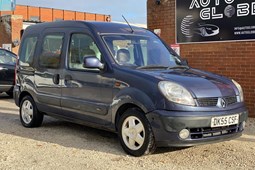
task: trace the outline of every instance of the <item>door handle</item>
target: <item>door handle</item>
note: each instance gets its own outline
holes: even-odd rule
[[[55,74],[53,77],[53,83],[57,85],[58,83],[59,85],[60,79],[60,75],[59,74]]]

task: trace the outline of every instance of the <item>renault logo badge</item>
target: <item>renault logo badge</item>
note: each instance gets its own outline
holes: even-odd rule
[[[221,97],[220,102],[222,107],[225,108],[226,108],[227,104],[225,100],[222,98]]]

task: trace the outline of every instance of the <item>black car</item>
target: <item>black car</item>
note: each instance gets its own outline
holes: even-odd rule
[[[0,93],[5,92],[10,96],[13,96],[13,87],[15,83],[14,84],[15,78],[15,72],[16,58],[17,58],[16,54],[13,53],[5,49],[0,49]]]

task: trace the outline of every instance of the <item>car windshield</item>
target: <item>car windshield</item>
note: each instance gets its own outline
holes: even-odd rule
[[[128,66],[132,66],[138,68],[169,68],[182,66],[180,58],[177,55],[173,50],[169,49],[155,36],[146,36],[126,35],[104,35],[103,38],[111,52],[114,59],[119,65]]]

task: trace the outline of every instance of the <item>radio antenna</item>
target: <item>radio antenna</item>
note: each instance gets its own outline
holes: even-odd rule
[[[123,15],[122,16],[123,18],[126,22],[130,28],[131,29],[131,33],[134,33],[134,31],[130,24],[129,23]]]

